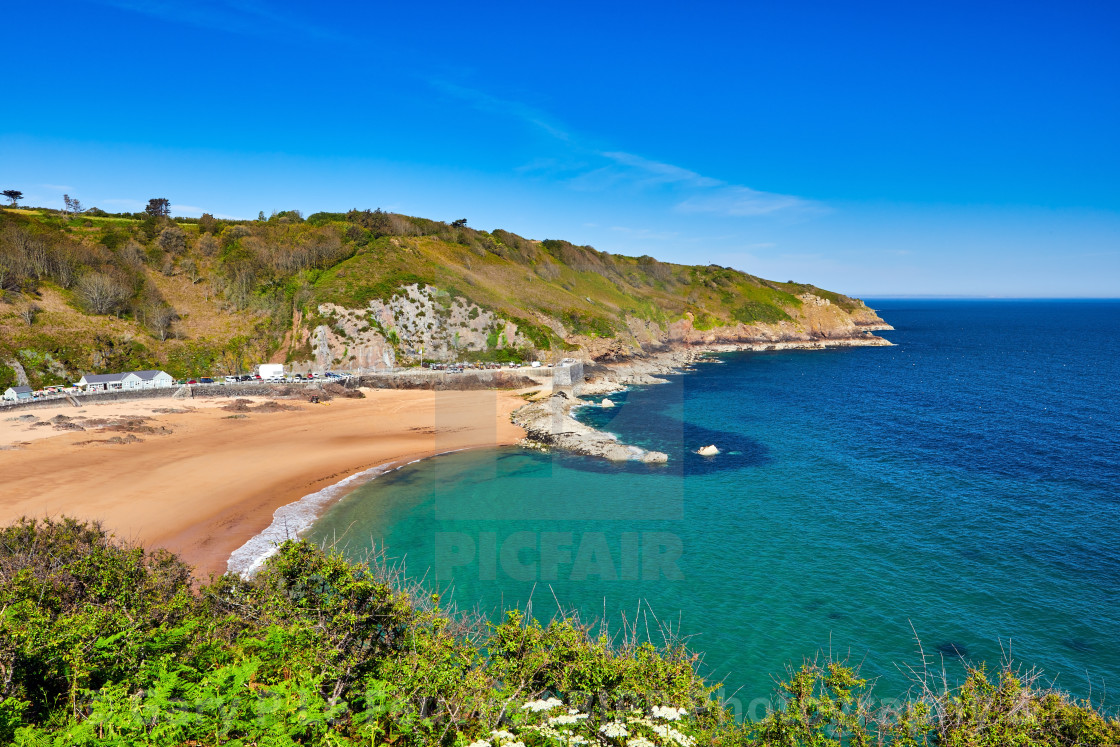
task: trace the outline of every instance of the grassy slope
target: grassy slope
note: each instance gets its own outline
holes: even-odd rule
[[[665,325],[691,312],[700,328],[741,322],[773,322],[785,320],[802,303],[794,294],[812,291],[812,286],[772,283],[735,270],[713,266],[699,267],[658,263],[654,272],[634,258],[583,250],[578,253],[585,269],[579,269],[541,247],[503,257],[488,251],[480,255],[467,246],[430,237],[381,238],[352,258],[327,271],[316,283],[316,298],[350,307],[362,307],[370,298],[387,297],[401,280],[421,280],[512,316],[560,319],[569,331],[610,336],[624,329],[624,317],[631,316]],[[854,308],[857,303],[839,294],[827,294],[846,307]]]
[[[82,373],[145,366],[162,366],[178,376],[221,372],[240,361],[266,360],[280,347],[296,310],[315,320],[317,303],[330,302],[357,309],[373,298],[389,298],[403,283],[422,282],[466,298],[517,323],[541,347],[566,347],[563,337],[628,337],[627,318],[665,324],[691,316],[695,329],[754,322],[771,323],[789,320],[801,304],[796,294],[813,292],[850,311],[859,302],[809,285],[771,282],[719,266],[685,266],[606,253],[560,241],[531,241],[503,231],[486,232],[394,214],[391,228],[363,226],[360,215],[320,214],[306,221],[288,218],[220,223],[212,236],[201,236],[197,221],[180,221],[185,247],[166,253],[159,247],[158,230],[173,225],[167,220],[155,228],[131,217],[64,217],[50,210],[0,210],[0,264],[15,228],[55,247],[74,258],[75,275],[98,270],[126,275],[137,290],[134,298],[113,316],[86,314],[70,285],[43,274],[0,291],[0,387],[10,385],[15,374],[2,363],[15,358],[25,365],[34,386],[70,381]],[[162,340],[145,322],[141,298],[154,289],[177,313],[170,340]],[[244,265],[252,268],[250,288],[235,297],[230,279]],[[17,313],[32,302],[44,309],[31,327]],[[124,246],[130,242],[144,255],[143,266],[127,265]],[[310,251],[309,257],[285,263],[278,258]],[[203,241],[219,241],[220,247],[202,251]]]

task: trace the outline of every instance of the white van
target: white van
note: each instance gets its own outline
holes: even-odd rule
[[[283,364],[260,364],[258,367],[258,374],[262,380],[269,381],[282,381],[285,377],[284,368]]]

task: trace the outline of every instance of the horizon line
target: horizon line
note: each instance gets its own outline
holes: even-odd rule
[[[858,298],[862,300],[982,300],[995,301],[1120,301],[1120,295],[1114,296],[1048,296],[1010,295],[1006,296],[959,294],[862,294],[847,294],[852,298]]]

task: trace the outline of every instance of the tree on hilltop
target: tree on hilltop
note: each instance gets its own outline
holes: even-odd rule
[[[83,213],[83,209],[79,200],[68,195],[64,194],[63,198],[64,203],[63,215],[78,214]]]
[[[13,189],[7,189],[2,192],[3,196],[10,200],[12,207],[16,207],[20,199],[22,199],[23,195],[21,191]]]
[[[151,198],[145,210],[148,215],[157,218],[170,216],[170,201],[166,198]]]

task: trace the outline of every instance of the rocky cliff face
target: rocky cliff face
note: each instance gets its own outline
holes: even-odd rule
[[[533,350],[533,343],[514,322],[465,299],[429,285],[406,285],[387,301],[374,300],[364,309],[347,309],[329,302],[319,305],[319,314],[332,320],[315,328],[310,335],[315,365],[321,368],[339,367],[383,370],[395,367],[400,359],[417,360],[420,356],[431,361],[456,361],[472,353],[495,353],[501,349]],[[691,312],[665,325],[628,315],[623,319],[625,326],[614,338],[571,334],[559,319],[543,316],[534,321],[552,330],[575,349],[562,354],[591,360],[619,361],[657,351],[741,344],[795,345],[840,343],[887,346],[888,342],[871,334],[872,330],[891,329],[873,310],[859,302],[851,302],[848,309],[810,292],[797,297],[801,305],[787,309],[790,319],[771,323],[701,326]],[[560,351],[538,351],[541,358],[559,357]]]
[[[404,287],[388,301],[372,300],[365,309],[348,309],[329,303],[319,305],[319,313],[333,320],[332,324],[317,326],[312,335],[312,349],[318,366],[360,367],[376,370],[394,368],[399,356],[415,358],[436,361],[456,361],[468,353],[505,348],[531,348],[531,342],[519,332],[517,325],[467,300],[432,287],[414,284]]]
[[[872,335],[873,331],[893,329],[871,309],[861,302],[849,311],[825,298],[808,293],[798,296],[802,306],[788,310],[791,319],[773,323],[738,324],[698,328],[695,317],[690,314],[663,327],[657,323],[630,317],[626,319],[629,336],[612,339],[577,337],[568,340],[580,345],[592,360],[619,361],[655,350],[696,347],[707,348],[730,345],[746,346],[819,343],[826,344],[843,342],[862,345],[890,345],[885,339]]]

